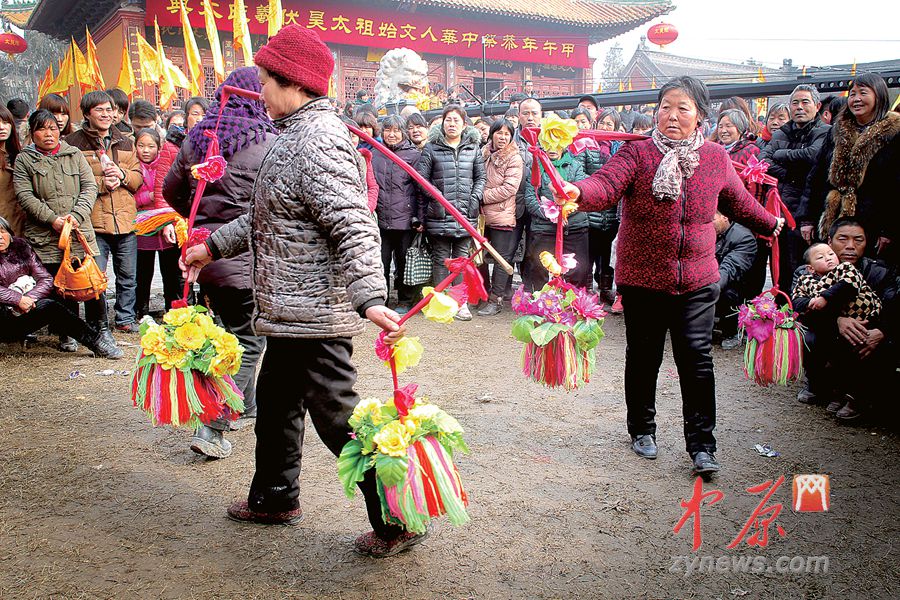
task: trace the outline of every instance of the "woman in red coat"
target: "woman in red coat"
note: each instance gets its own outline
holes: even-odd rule
[[[616,283],[622,295],[626,328],[625,388],[628,428],[636,454],[649,459],[657,456],[655,413],[656,384],[667,332],[671,332],[674,359],[678,368],[682,394],[686,446],[696,473],[711,473],[721,469],[715,458],[715,387],[711,349],[715,307],[719,294],[719,274],[715,254],[716,232],[712,221],[717,210],[763,235],[774,235],[784,223],[770,214],[748,193],[721,145],[703,140],[701,125],[709,112],[709,95],[705,84],[691,77],[679,77],[662,86],[658,96],[657,124],[649,139],[625,144],[600,171],[574,184],[565,184],[567,193],[585,211],[605,210],[622,198],[622,214],[617,247]]]

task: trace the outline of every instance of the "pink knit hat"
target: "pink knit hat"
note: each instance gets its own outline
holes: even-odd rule
[[[254,58],[255,64],[264,68],[268,71],[282,76],[301,87],[319,96],[327,95],[331,76],[334,68],[334,60],[331,52],[314,31],[292,24],[283,28],[263,46],[259,49]]]

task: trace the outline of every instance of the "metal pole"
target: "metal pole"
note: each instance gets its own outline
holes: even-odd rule
[[[487,101],[486,76],[486,37],[482,35],[481,42],[482,40],[483,60],[483,76],[482,83],[483,81],[482,90],[482,105]]]

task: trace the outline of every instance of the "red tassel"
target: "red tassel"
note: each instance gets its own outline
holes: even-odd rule
[[[417,441],[413,446],[420,466],[423,472],[422,480],[425,494],[425,498],[430,517],[437,517],[445,513],[445,508],[438,492],[436,479],[429,459],[422,446],[421,442]]]
[[[162,395],[164,399],[160,404],[160,413],[157,417],[158,422],[161,424],[171,424],[172,420],[171,407],[171,402],[165,401],[170,383],[171,371],[164,369],[160,369],[161,387]]]
[[[187,400],[186,386],[183,372],[179,370],[175,372],[176,382],[176,390],[178,401],[178,409],[179,413],[178,417],[179,423],[187,423],[191,416],[190,407]]]

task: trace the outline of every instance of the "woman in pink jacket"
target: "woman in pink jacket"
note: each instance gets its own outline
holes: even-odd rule
[[[567,195],[579,203],[579,210],[594,211],[610,208],[622,197],[622,214],[617,246],[616,283],[622,295],[626,330],[625,391],[628,427],[633,449],[640,457],[652,459],[657,457],[655,413],[656,384],[667,333],[671,333],[672,347],[681,386],[686,447],[696,473],[713,473],[721,468],[715,458],[715,383],[711,352],[715,307],[720,293],[718,265],[715,256],[716,231],[713,222],[716,210],[762,235],[777,235],[784,222],[770,214],[746,190],[723,147],[703,139],[701,126],[709,111],[709,93],[703,82],[691,77],[680,77],[667,82],[659,91],[656,126],[648,140],[629,142],[592,176],[566,187]]]
[[[482,203],[481,212],[485,220],[485,236],[508,263],[512,263],[516,248],[516,197],[523,175],[523,159],[515,142],[515,127],[507,119],[500,119],[491,125],[488,135],[488,141],[482,150],[486,169],[486,183]],[[489,274],[487,261],[480,268],[490,297],[487,305],[478,311],[479,316],[489,316],[498,314],[501,310],[502,300],[510,275],[494,264],[493,273]]]

